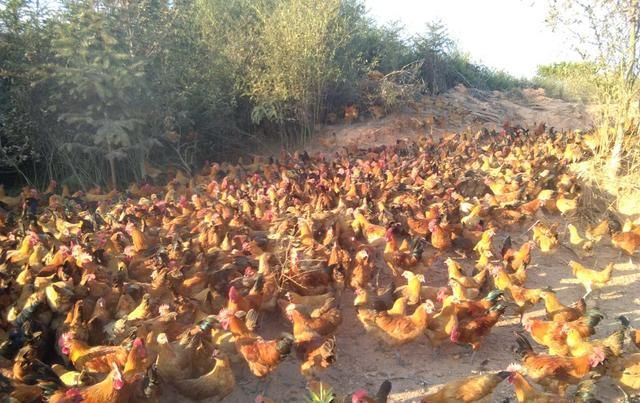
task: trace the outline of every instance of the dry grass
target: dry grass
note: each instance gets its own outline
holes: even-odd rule
[[[613,146],[610,137],[601,140],[601,145],[594,153],[592,157],[584,161],[573,164],[572,169],[577,175],[583,188],[583,193],[581,199],[581,213],[588,222],[595,222],[608,212],[614,212],[624,216],[631,216],[640,215],[640,141],[637,134],[637,129],[634,129],[631,134],[626,136],[622,154],[619,174],[615,177],[611,177],[608,173],[608,166],[611,150]]]

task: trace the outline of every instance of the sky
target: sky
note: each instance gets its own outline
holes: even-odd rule
[[[545,21],[547,14],[547,1],[542,0],[370,0],[364,0],[371,16],[380,22],[400,21],[409,34],[425,32],[425,27],[428,22],[439,19],[446,25],[452,38],[456,40],[461,50],[470,54],[473,60],[494,68],[500,69],[519,77],[531,78],[535,75],[537,65],[570,60],[578,60],[578,57],[560,34],[553,33]]]

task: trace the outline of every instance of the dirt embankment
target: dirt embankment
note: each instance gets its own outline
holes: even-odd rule
[[[440,135],[467,131],[474,133],[482,128],[499,131],[505,122],[526,127],[533,127],[543,121],[547,127],[558,131],[589,128],[592,122],[589,112],[593,109],[583,104],[546,97],[542,89],[514,90],[508,93],[497,91],[482,91],[459,86],[437,97],[426,97],[403,110],[394,112],[380,119],[361,119],[349,125],[331,125],[322,127],[311,148],[320,151],[332,151],[336,147],[365,147],[382,144],[394,143],[397,139],[410,138],[426,134]]]

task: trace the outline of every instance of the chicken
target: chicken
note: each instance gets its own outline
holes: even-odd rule
[[[556,206],[556,208],[560,211],[562,215],[564,215],[577,209],[578,204],[578,200],[576,199],[570,199],[560,196],[555,200]]]
[[[569,384],[578,384],[592,369],[601,365],[604,361],[606,357],[602,348],[596,347],[592,353],[578,357],[568,357],[547,355],[535,353],[528,340],[523,336],[518,336],[517,340],[518,344],[518,350],[522,357],[522,367],[526,375],[532,379],[537,383],[563,395],[566,389]]]
[[[120,346],[101,346],[91,347],[79,340],[76,341],[74,333],[65,333],[60,338],[58,342],[61,352],[67,356],[75,368],[80,371],[84,370],[91,373],[107,373],[113,370],[113,363],[123,367],[127,359],[128,353],[126,349]]]
[[[601,402],[595,396],[595,391],[596,381],[589,379],[585,379],[578,384],[576,391],[574,394],[575,400],[576,403],[596,403]]]
[[[408,284],[396,288],[393,294],[397,297],[402,297],[406,298],[409,305],[414,305],[420,301],[424,301],[429,300],[441,302],[449,295],[451,294],[451,290],[446,287],[438,287],[426,285],[420,285],[419,291],[414,288],[412,290]],[[415,280],[418,280],[420,284],[424,282],[424,275],[415,275],[411,272],[405,271],[402,276],[411,277],[407,282],[413,282],[415,288],[417,286]]]
[[[192,350],[186,346],[177,342],[169,343],[166,333],[160,333],[157,337],[157,354],[155,363],[158,373],[163,379],[172,380],[179,380],[191,377],[193,370],[193,357]]]
[[[228,357],[220,355],[217,350],[214,350],[214,364],[211,370],[197,378],[173,380],[172,384],[182,395],[194,400],[206,400],[214,402],[220,401],[232,392],[235,386],[235,378],[229,362]]]
[[[370,259],[369,252],[363,249],[357,252],[354,259],[354,265],[351,271],[351,275],[350,284],[353,289],[364,288],[369,281],[373,273],[374,269],[373,259]]]
[[[368,289],[356,289],[355,291],[354,306],[360,308],[374,309],[380,311],[390,309],[394,302],[394,288],[392,283],[390,285],[382,289],[378,289],[369,291]]]
[[[294,304],[297,306],[303,306],[310,310],[319,308],[325,304],[327,300],[335,296],[333,292],[329,292],[324,294],[319,295],[303,296],[292,291],[288,291],[285,295],[290,303]]]
[[[452,243],[452,235],[449,229],[441,223],[434,220],[429,223],[429,230],[431,234],[431,243],[433,247],[441,251],[447,250],[451,247]]]
[[[510,375],[508,378],[508,382],[513,385],[518,402],[523,403],[569,403],[570,401],[556,394],[548,393],[536,390],[517,370],[519,368],[516,364],[507,369],[511,369]]]
[[[493,237],[496,233],[493,228],[489,228],[483,232],[480,241],[479,240],[473,249],[480,255],[482,255],[488,252],[491,253],[492,245],[492,241]]]
[[[535,241],[542,252],[548,252],[556,248],[559,243],[558,236],[555,225],[549,226],[539,223],[533,226],[533,240]]]
[[[583,250],[587,251],[591,251],[593,247],[593,241],[585,239],[580,235],[576,227],[572,224],[567,224],[567,228],[569,232],[569,241],[572,245],[576,246],[580,246]]]
[[[535,342],[547,348],[550,355],[568,356],[570,352],[569,348],[566,343],[566,334],[564,324],[560,322],[550,321],[545,321],[538,319],[529,319],[524,325],[525,330],[529,333]]]
[[[23,195],[22,193],[17,196],[13,197],[6,195],[4,188],[4,184],[0,184],[0,203],[3,203],[9,209],[14,209],[19,207],[23,201]]]
[[[465,402],[472,402],[489,401],[494,390],[503,380],[509,377],[511,373],[507,371],[500,371],[491,373],[471,376],[466,378],[455,380],[445,384],[437,391],[421,398],[420,403],[442,403]]]
[[[422,284],[425,282],[424,275],[416,275],[415,273],[408,271],[404,271],[402,274],[403,277],[407,279],[407,285],[401,290],[396,289],[397,292],[401,293],[401,295],[407,299],[407,303],[411,305],[419,304],[422,298]]]
[[[335,305],[335,299],[331,298],[325,302],[323,306],[315,310],[308,316],[297,310],[295,304],[289,304],[286,309],[286,312],[293,324],[293,330],[294,338],[297,338],[296,335],[309,329],[323,336],[327,336],[333,334],[342,320],[341,310]]]
[[[336,350],[335,337],[322,337],[318,334],[313,332],[305,334],[304,340],[296,339],[295,344],[296,353],[298,357],[302,362],[300,369],[301,374],[308,379],[317,377],[320,370],[327,368],[336,361]]]
[[[477,288],[466,288],[461,284],[459,280],[455,278],[451,278],[448,283],[452,291],[452,297],[460,301],[475,300],[479,295],[481,291]]]
[[[536,304],[542,299],[541,295],[544,290],[539,288],[535,289],[531,289],[519,286],[515,284],[512,284],[507,287],[511,298],[518,308],[517,311],[520,317],[520,322],[522,322],[523,316],[526,311],[531,307]]]
[[[583,298],[586,298],[592,291],[594,287],[599,289],[607,284],[611,278],[611,275],[614,267],[614,263],[609,263],[606,268],[601,271],[597,271],[592,269],[587,268],[575,261],[570,261],[569,264],[573,274],[580,283],[585,287],[586,293]]]
[[[455,279],[462,287],[466,288],[470,288],[479,289],[483,286],[487,276],[487,270],[482,270],[478,273],[472,277],[467,277],[462,274],[460,265],[451,259],[449,257],[445,262],[447,266],[448,270],[448,274],[450,279]]]
[[[610,228],[609,221],[606,219],[604,219],[594,227],[588,227],[585,231],[585,235],[587,239],[596,243],[600,241],[604,235],[609,234]]]
[[[456,311],[456,306],[451,299],[450,301],[445,301],[440,311],[431,317],[425,330],[425,334],[428,338],[433,346],[437,348],[443,343],[450,340],[450,336],[454,328],[458,323],[458,319]]]
[[[625,393],[638,393],[640,390],[640,353],[635,353],[621,358],[613,363],[607,370],[607,375],[614,379]]]
[[[291,335],[286,335],[274,340],[265,340],[261,337],[248,330],[242,321],[233,314],[228,318],[224,318],[223,322],[228,320],[229,328],[235,337],[235,342],[237,350],[247,363],[252,373],[258,377],[263,377],[267,375],[276,368],[279,364],[290,352],[293,345],[294,339]]]
[[[598,340],[588,340],[581,335],[577,329],[568,327],[562,329],[566,334],[566,343],[572,356],[576,357],[593,354],[597,348],[601,348],[604,352],[607,358],[615,357],[619,357],[623,354],[626,326],[614,332],[606,338]]]
[[[80,388],[73,388],[59,391],[50,396],[48,401],[52,403],[68,403],[72,402],[95,403],[109,402],[120,403],[125,403],[129,402],[133,394],[133,390],[130,384],[127,383],[119,367],[114,363],[111,371],[104,380],[91,386]]]
[[[627,255],[632,256],[635,252],[640,246],[640,234],[636,232],[616,232],[611,237],[611,241],[614,246],[624,251]]]
[[[407,224],[410,232],[414,235],[421,236],[425,236],[430,233],[429,224],[429,220],[425,219],[418,219],[411,217],[407,217]]]
[[[517,251],[510,255],[508,253],[505,258],[510,264],[511,270],[516,271],[525,268],[530,264],[531,258],[531,250],[535,247],[535,243],[530,241],[531,242],[525,242]]]
[[[502,299],[504,295],[503,291],[495,289],[491,291],[483,298],[479,300],[472,300],[462,301],[458,300],[454,302],[456,309],[456,316],[461,320],[468,318],[476,318],[485,315],[487,311],[494,307],[498,301]]]
[[[359,211],[354,211],[354,223],[361,231],[363,235],[369,244],[374,244],[385,239],[385,235],[387,234],[387,229],[383,226],[372,224],[367,220],[363,213]]]
[[[626,316],[621,315],[616,318],[621,322],[621,324],[624,326],[629,329],[631,329],[629,333],[630,338],[631,342],[635,347],[640,349],[640,333],[637,329],[633,328],[631,328],[631,324],[629,320]]]
[[[498,321],[505,310],[506,306],[499,303],[490,309],[486,315],[475,318],[465,320],[460,322],[454,326],[451,332],[450,339],[453,343],[467,345],[471,346],[474,355],[479,348],[482,340],[491,330]]]
[[[358,318],[368,332],[390,345],[396,345],[405,344],[414,340],[422,334],[427,326],[429,315],[434,311],[434,306],[431,301],[428,301],[418,306],[412,315],[389,315],[385,312],[378,312],[366,309],[360,309],[357,314]]]
[[[58,386],[63,386],[63,383],[56,373],[46,364],[39,359],[38,358],[38,351],[28,344],[21,348],[16,357],[12,368],[13,374],[13,378],[18,381],[28,384],[45,383],[52,383]]]
[[[380,386],[374,397],[369,396],[368,392],[366,390],[362,389],[356,391],[351,395],[351,399],[352,403],[386,403],[392,388],[392,384],[389,380],[385,380]],[[336,403],[343,400],[336,399]]]
[[[547,315],[547,318],[554,321],[563,322],[569,322],[577,319],[583,316],[587,308],[584,297],[579,300],[570,306],[566,306],[561,304],[555,293],[551,291],[543,291],[540,296],[544,302]]]

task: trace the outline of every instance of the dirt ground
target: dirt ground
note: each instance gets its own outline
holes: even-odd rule
[[[510,310],[488,336],[472,362],[468,349],[454,345],[443,345],[438,353],[430,344],[426,337],[407,345],[392,349],[366,334],[352,306],[353,294],[346,291],[342,298],[344,319],[337,333],[338,362],[323,373],[321,379],[332,386],[336,392],[344,394],[363,388],[374,392],[383,380],[389,379],[393,385],[390,402],[414,402],[429,391],[450,380],[485,371],[499,370],[518,360],[513,351],[515,344],[514,331],[522,330],[517,317]],[[599,300],[591,299],[588,305],[597,307],[608,316],[597,328],[596,338],[605,336],[617,329],[616,315],[626,315],[634,326],[640,326],[640,274],[635,263],[631,263],[628,257],[622,257],[603,239],[591,256],[580,256],[579,262],[601,268],[609,261],[616,262],[611,283],[603,289]],[[291,355],[266,381],[258,382],[241,364],[238,368],[238,387],[224,402],[252,402],[257,394],[262,394],[280,402],[305,402],[301,392],[307,385],[299,373],[298,361]],[[566,262],[577,257],[563,247],[551,253],[534,252],[526,286],[534,288],[550,286],[556,290],[561,301],[568,303],[575,301],[585,293],[584,288],[574,280]],[[605,401],[617,401],[621,395],[607,378],[598,382],[597,396]],[[441,285],[447,272],[441,258],[439,263],[430,268],[427,283]],[[265,337],[276,336],[288,326],[278,316],[264,320],[272,326],[261,331]],[[510,385],[505,382],[497,388],[492,402],[516,401]],[[522,234],[528,229],[524,226],[511,232],[514,243],[519,244],[531,238],[531,233]],[[524,318],[545,315],[541,304]],[[470,270],[472,263],[467,259],[462,265]]]
[[[509,311],[485,340],[473,363],[467,349],[453,345],[445,345],[437,353],[425,338],[393,350],[366,334],[355,313],[352,292],[345,292],[341,302],[344,314],[343,322],[337,333],[337,362],[322,374],[321,379],[332,386],[338,394],[347,394],[363,387],[374,394],[382,380],[389,379],[393,385],[390,402],[412,402],[441,383],[482,371],[499,370],[518,360],[513,351],[515,344],[514,331],[522,329],[513,313]],[[476,131],[482,126],[499,129],[505,120],[528,127],[543,121],[558,130],[568,130],[587,127],[590,123],[588,112],[582,105],[547,98],[539,91],[530,90],[508,96],[498,92],[483,92],[459,87],[439,97],[425,100],[414,110],[396,114],[377,121],[357,122],[349,126],[328,126],[312,149],[329,152],[336,147],[365,146],[393,142],[397,139],[429,133],[437,135],[467,130]],[[601,268],[611,261],[616,263],[611,283],[602,290],[601,300],[589,299],[590,306],[596,305],[608,316],[597,328],[596,338],[607,335],[617,328],[616,316],[623,314],[632,320],[632,325],[640,327],[640,273],[628,257],[620,257],[618,251],[612,248],[608,239],[603,239],[590,256],[580,256],[580,263]],[[299,364],[292,354],[264,381],[257,381],[242,363],[236,369],[238,387],[224,402],[253,402],[258,393],[280,402],[304,402],[305,381],[299,373]],[[537,250],[533,254],[527,287],[552,286],[563,303],[572,303],[584,294],[584,289],[574,281],[566,262],[577,257],[564,246],[547,255]],[[290,328],[277,314],[264,320],[265,325],[259,332],[265,337],[273,337]],[[443,256],[427,272],[427,284],[442,285],[447,280]],[[605,401],[616,401],[620,395],[606,378],[598,383],[597,396]],[[494,402],[516,401],[510,385],[504,381],[492,396]],[[527,231],[529,223],[510,231],[514,244],[519,245],[532,237]],[[541,218],[560,221],[561,241],[568,246],[568,235],[564,233],[567,221],[556,216]],[[544,315],[544,306],[540,305],[526,316]],[[497,249],[507,233],[502,230],[494,245]],[[463,267],[471,268],[472,260],[462,260]],[[336,142],[331,139],[331,133],[336,133]],[[436,254],[431,248],[426,254]]]

